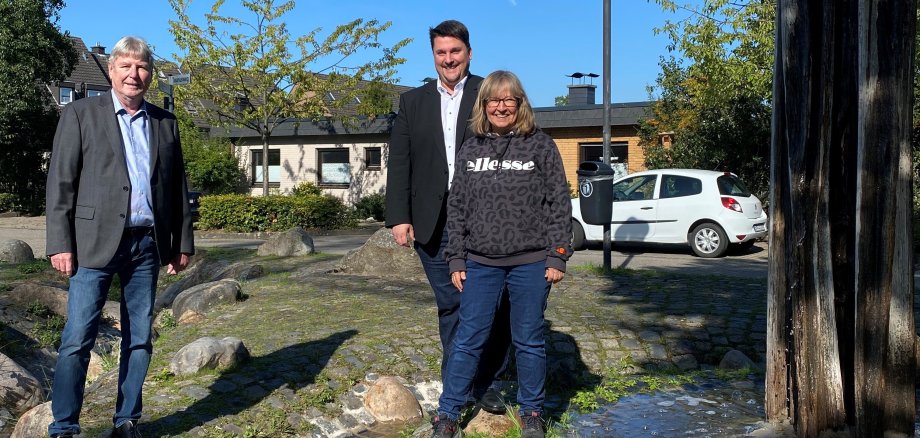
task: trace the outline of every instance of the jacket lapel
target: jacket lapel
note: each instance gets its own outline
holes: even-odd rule
[[[474,104],[478,96],[478,92],[481,80],[477,77],[470,74],[465,85],[458,115],[456,131],[455,154],[459,154],[460,149],[464,141],[466,132],[468,128]]]
[[[105,137],[112,149],[115,158],[117,162],[123,165],[118,167],[123,173],[124,180],[128,179],[127,165],[125,156],[120,124],[118,118],[119,117],[115,112],[114,105],[110,94],[107,98],[100,99],[101,124],[103,128]]]
[[[148,140],[149,138],[148,144],[150,156],[149,167],[150,165],[149,173],[152,182],[154,177],[157,166],[157,162],[160,143],[159,138],[160,124],[161,120],[159,112],[151,104],[146,104],[149,125]]]
[[[446,151],[446,147],[443,134],[444,130],[441,114],[441,110],[440,95],[436,87],[437,82],[432,80],[428,85],[425,95],[424,109],[424,113],[434,118],[433,124],[441,128],[434,134],[435,146],[440,156],[444,159],[445,167],[447,162]]]

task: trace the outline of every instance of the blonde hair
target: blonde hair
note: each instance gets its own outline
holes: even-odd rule
[[[130,57],[145,60],[150,64],[151,68],[154,66],[153,53],[146,41],[141,38],[133,36],[125,36],[118,41],[113,48],[108,61],[111,65],[118,57]]]
[[[470,123],[475,136],[484,136],[492,130],[491,124],[487,118],[485,100],[492,97],[501,97],[496,94],[506,90],[520,102],[517,107],[515,123],[511,130],[517,135],[530,135],[536,130],[535,117],[531,106],[522,85],[517,76],[509,71],[499,70],[490,74],[482,81],[477,98],[473,108]]]

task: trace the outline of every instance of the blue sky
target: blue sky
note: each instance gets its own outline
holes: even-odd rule
[[[298,0],[296,8],[287,15],[286,21],[293,34],[300,35],[319,27],[329,31],[337,25],[358,18],[392,21],[392,27],[383,34],[381,41],[391,44],[403,38],[413,38],[412,42],[398,53],[408,61],[397,68],[398,84],[410,86],[420,85],[423,78],[435,75],[427,33],[428,28],[446,19],[459,19],[470,29],[473,52],[471,71],[484,76],[497,69],[511,70],[519,76],[535,106],[552,106],[555,96],[565,95],[571,80],[564,75],[576,72],[603,74],[603,2],[599,0],[471,0],[464,2],[449,2],[441,0]],[[667,55],[667,38],[652,31],[665,21],[683,18],[663,11],[653,0],[611,0],[611,102],[648,101],[647,85],[653,85],[659,72],[659,58]],[[59,27],[72,35],[81,37],[88,46],[98,43],[109,48],[123,35],[143,36],[162,58],[173,59],[177,50],[167,22],[175,15],[166,0],[152,0],[145,2],[126,2],[122,0],[69,0],[60,14]],[[213,5],[213,0],[193,0],[191,16],[199,19]],[[221,12],[227,14],[239,14],[245,19],[247,11],[240,7],[237,0],[227,0]],[[603,81],[597,77],[596,103],[602,103]]]

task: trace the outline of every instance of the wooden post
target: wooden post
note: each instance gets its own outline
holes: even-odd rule
[[[857,436],[876,436],[886,432],[913,434],[915,360],[913,306],[910,128],[916,0],[896,1],[867,0],[809,1],[778,0],[771,179],[771,222],[769,279],[766,413],[769,421],[791,420],[799,436],[816,436],[825,431],[846,431]]]

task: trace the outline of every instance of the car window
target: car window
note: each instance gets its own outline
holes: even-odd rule
[[[613,185],[614,201],[633,200],[648,200],[654,197],[655,184],[657,177],[656,175],[646,175],[625,179]]]
[[[690,177],[674,175],[668,175],[666,174],[662,176],[662,186],[660,198],[671,198],[695,195],[702,192],[702,182],[698,179]]]
[[[745,197],[751,196],[750,192],[740,179],[736,175],[727,174],[717,177],[717,184],[721,195]]]

